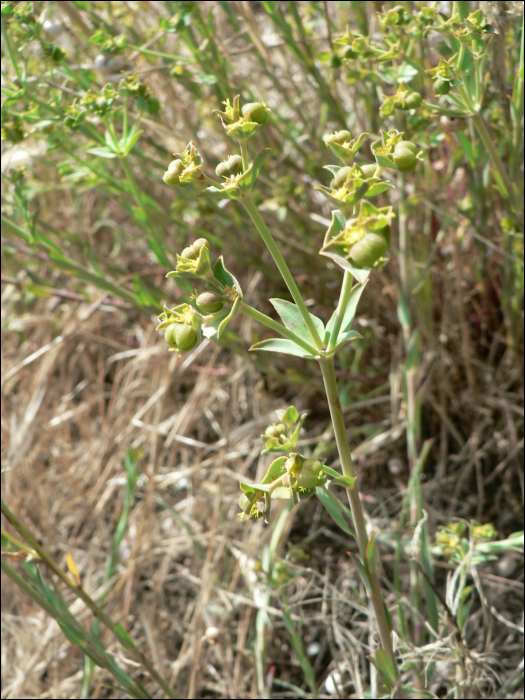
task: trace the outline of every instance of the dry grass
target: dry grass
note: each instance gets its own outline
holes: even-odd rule
[[[262,375],[246,360],[205,342],[181,360],[167,353],[150,320],[105,305],[103,296],[93,305],[51,297],[38,301],[15,321],[27,340],[10,332],[3,338],[4,358],[3,456],[11,470],[4,474],[4,499],[64,567],[67,549],[71,551],[80,569],[84,589],[95,597],[101,588],[126,479],[123,464],[127,450],[135,450],[142,472],[106,610],[117,621],[122,622],[181,697],[257,697],[253,647],[258,585],[254,565],[270,532],[260,523],[240,523],[236,517],[239,478],[261,476],[267,460],[260,457],[260,434],[276,406],[284,404],[281,388],[269,395]],[[423,489],[432,527],[452,516],[491,519],[502,534],[516,530],[522,505],[517,489],[523,475],[520,457],[523,410],[519,395],[522,371],[504,356],[496,368],[470,355],[478,393],[474,400],[466,382],[458,392],[450,354],[443,349],[429,357],[424,374],[430,387],[440,379],[437,397],[430,396],[425,431],[441,434],[436,459]],[[348,543],[336,533],[319,505],[307,502],[294,511],[290,522],[290,544],[307,555],[304,564],[292,548],[289,558],[296,576],[287,593],[320,680],[336,669],[345,682],[353,681],[358,696],[370,631],[368,614],[358,578],[345,553]],[[81,676],[79,655],[42,611],[32,608],[22,592],[7,584],[3,599],[3,697],[75,697]],[[520,614],[523,585],[515,556],[509,554],[496,563],[483,565],[475,582],[479,595],[468,631],[464,662],[473,679],[483,680],[480,691],[485,698],[515,673],[521,654]],[[406,476],[403,442],[404,401],[400,399],[393,373],[392,392],[348,408],[348,425],[364,426],[377,433],[356,448],[367,509],[375,528],[388,530],[401,502]],[[266,659],[276,678],[302,686],[302,673],[293,656],[276,598],[270,602],[271,630]],[[298,407],[310,410],[304,444],[314,444],[321,436],[330,445],[327,411],[315,380],[292,397]],[[444,681],[451,670],[451,646],[446,640],[428,647]],[[4,313],[12,316],[18,291],[8,284],[3,289]],[[245,279],[253,305],[260,303],[261,278]],[[239,334],[249,344],[252,322],[245,320]],[[100,684],[93,697],[119,697]],[[393,557],[385,550],[384,566],[390,570]],[[76,602],[72,606],[86,623],[87,615]],[[102,638],[118,656],[113,640]],[[96,682],[108,682],[101,672]]]

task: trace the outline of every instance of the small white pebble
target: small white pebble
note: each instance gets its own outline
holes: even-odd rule
[[[321,646],[318,642],[311,642],[307,647],[306,651],[308,656],[315,656],[319,653]]]
[[[58,21],[52,22],[54,21],[47,20],[43,22],[42,28],[47,38],[55,38],[60,35],[63,29],[62,23]]]
[[[207,628],[204,635],[205,639],[210,643],[214,643],[217,641],[220,634],[220,630],[216,627],[211,626]]]
[[[341,675],[337,672],[333,671],[326,679],[325,684],[326,692],[330,695],[336,694],[337,690],[336,686],[340,688],[341,684]]]

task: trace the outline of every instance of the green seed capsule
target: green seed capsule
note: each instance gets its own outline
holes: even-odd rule
[[[338,170],[331,182],[330,185],[332,189],[338,189],[343,186],[351,170],[351,166],[344,166]]]
[[[286,435],[286,427],[282,422],[277,424],[273,424],[267,427],[265,432],[265,436],[270,438],[275,437],[279,437],[282,435]]]
[[[201,250],[208,242],[205,238],[201,238],[193,242],[191,246],[193,253],[194,257],[190,259],[194,259],[196,260],[199,256]]]
[[[357,242],[350,248],[349,255],[350,262],[357,268],[371,267],[385,254],[388,249],[388,243],[385,237],[377,233],[367,233],[362,239]]]
[[[180,176],[185,168],[184,164],[181,159],[176,159],[169,164],[168,169],[164,174],[163,179],[166,184],[172,186],[185,186],[189,183],[180,183]]]
[[[360,167],[363,172],[365,178],[367,179],[374,176],[377,169],[377,165],[375,164],[367,164],[360,166]]]
[[[249,116],[249,118],[251,121],[264,126],[267,121],[267,113],[266,108],[264,104],[259,102],[249,103],[243,106],[242,113],[243,117]]]
[[[297,476],[297,482],[303,489],[311,489],[321,485],[326,481],[326,476],[322,470],[322,466],[318,459],[308,458],[304,462]]]
[[[449,93],[451,87],[450,82],[445,80],[437,79],[433,85],[434,93],[437,95],[445,95]]]
[[[172,324],[175,326],[174,335],[175,345],[182,350],[190,350],[194,348],[197,343],[197,334],[193,327],[188,324]]]
[[[422,97],[420,93],[416,92],[412,92],[406,99],[405,102],[407,109],[414,109],[420,106],[422,101]]]
[[[242,493],[238,501],[241,511],[247,515],[251,512],[252,504],[246,495],[246,494]]]
[[[234,175],[238,174],[242,172],[242,160],[241,156],[237,155],[232,155],[225,161],[219,163],[214,172],[220,177],[230,177]]]
[[[393,156],[394,163],[399,171],[404,172],[408,172],[414,170],[416,166],[417,158],[416,160],[417,149],[416,145],[408,141],[402,141],[397,143],[394,149]]]
[[[195,254],[192,246],[191,246],[184,248],[180,255],[180,257],[187,259],[194,260],[198,257]]]
[[[172,323],[165,329],[164,334],[164,338],[167,343],[171,346],[175,347],[176,345],[175,334],[175,329],[176,323]]]
[[[196,304],[201,313],[210,314],[216,313],[222,309],[223,305],[223,301],[217,293],[213,291],[202,292],[197,298]]]
[[[325,141],[329,143],[333,143],[341,145],[351,140],[351,133],[346,130],[341,130],[325,139]]]

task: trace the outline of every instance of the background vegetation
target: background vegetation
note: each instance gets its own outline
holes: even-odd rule
[[[250,304],[271,315],[267,297],[287,296],[276,270],[241,206],[197,197],[193,188],[169,189],[161,180],[169,161],[193,139],[210,170],[233,149],[213,111],[239,92],[245,101],[264,100],[272,110],[271,123],[256,137],[270,152],[258,182],[257,202],[314,313],[327,320],[335,306],[342,275],[318,256],[331,208],[312,187],[329,181],[324,133],[344,128],[377,136],[380,129],[402,129],[425,152],[415,174],[400,175],[388,198],[397,211],[390,263],[367,284],[356,327],[365,336],[343,355],[340,374],[346,418],[368,516],[379,535],[390,610],[411,630],[414,647],[408,662],[424,697],[523,697],[523,579],[518,550],[496,549],[463,569],[461,643],[441,604],[440,637],[430,637],[398,542],[411,536],[407,511],[414,460],[427,445],[421,496],[432,538],[457,519],[493,525],[501,542],[523,526],[523,219],[470,119],[452,127],[425,108],[381,117],[381,104],[405,80],[431,104],[436,101],[428,71],[448,52],[438,33],[424,38],[405,31],[393,61],[379,63],[363,51],[347,59],[336,40],[347,31],[379,43],[386,37],[377,14],[394,8],[396,2],[68,2],[2,3],[2,400],[3,500],[34,538],[29,558],[19,542],[3,538],[6,558],[47,601],[58,624],[10,580],[3,589],[3,697],[122,697],[117,683],[142,698],[162,693],[126,643],[123,628],[179,697],[302,697],[375,695],[377,680],[365,657],[374,646],[363,587],[347,553],[349,546],[318,502],[304,502],[273,528],[237,520],[238,480],[260,476],[268,466],[260,436],[277,409],[292,404],[308,413],[300,444],[337,468],[336,449],[320,379],[313,366],[297,358],[251,356],[246,348],[266,335],[247,318],[234,320],[221,347],[205,341],[178,360],[154,332],[158,310],[185,300],[190,289],[164,278],[183,246],[204,235],[240,281]],[[514,2],[438,3],[445,16],[458,4],[463,17],[481,5],[495,31],[488,45],[482,113],[502,163],[522,200],[523,4]],[[51,590],[52,572],[32,559],[40,544],[62,569],[69,571],[119,628],[110,633],[66,587],[60,589],[73,617],[102,644],[89,645]],[[447,603],[457,590],[457,564],[435,547],[436,587]],[[417,13],[427,3],[403,2],[406,11]]]

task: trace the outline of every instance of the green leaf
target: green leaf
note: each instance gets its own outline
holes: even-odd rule
[[[211,320],[207,321],[202,327],[202,334],[208,339],[214,342],[218,343],[218,329],[223,320],[229,315],[230,311],[229,309],[223,309],[222,311],[215,315]]]
[[[241,298],[242,298],[242,291],[240,286],[236,278],[225,268],[223,256],[221,255],[216,262],[213,267],[213,273],[215,278],[223,285],[227,287],[235,288]]]
[[[348,524],[343,516],[343,508],[342,504],[335,494],[332,493],[324,487],[316,487],[316,494],[336,524],[346,533],[354,537],[355,539],[355,533]]]
[[[340,335],[337,344],[330,353],[327,353],[327,356],[330,356],[334,354],[342,347],[353,340],[357,339],[361,339],[364,337],[356,331],[349,331]]]
[[[259,491],[269,493],[270,491],[268,484],[263,484],[244,482],[240,482],[240,487],[243,492],[247,494],[251,494],[255,493]]]
[[[385,684],[390,692],[396,684],[398,680],[398,670],[396,665],[392,659],[384,649],[378,648],[376,651],[374,659],[375,664]]]
[[[333,485],[342,486],[345,488],[351,488],[354,484],[356,480],[356,477],[339,476],[331,482]]]
[[[280,487],[276,487],[272,493],[272,499],[283,500],[288,500],[293,498],[293,493],[291,488],[283,486],[278,486]]]
[[[45,598],[47,603],[56,610],[60,609],[59,603],[56,598],[52,591],[46,583],[43,578],[39,566],[36,569],[37,578],[39,587]]]
[[[280,421],[286,425],[291,426],[295,424],[299,418],[299,414],[297,410],[294,406],[289,406],[282,414],[279,410],[277,413]]]
[[[353,553],[349,553],[350,558],[358,570],[360,574],[363,584],[365,587],[369,596],[372,596],[372,589],[368,575],[361,561]]]
[[[345,334],[351,328],[355,315],[359,300],[368,280],[368,275],[363,283],[359,283],[352,288],[348,302],[344,314],[339,337],[334,345],[341,339],[341,334]],[[334,325],[336,316],[338,309],[336,308],[326,327],[325,343],[328,341]]]
[[[265,351],[285,354],[292,355],[308,359],[315,359],[315,356],[307,352],[295,343],[287,339],[281,338],[275,338],[261,341],[253,345],[249,350],[252,351]]]
[[[86,250],[88,258],[92,266],[94,271],[97,275],[97,276],[101,277],[103,276],[100,271],[97,264],[95,259],[90,245],[89,240],[87,240],[86,243]],[[61,250],[60,253],[62,252]]]
[[[354,267],[347,259],[340,255],[333,253],[328,250],[322,250],[320,254],[331,259],[343,269],[351,272],[355,279],[359,282],[364,283],[370,274],[370,269],[359,269]]]
[[[388,181],[383,180],[379,182],[371,185],[367,192],[367,198],[373,197],[378,195],[389,189],[394,189],[394,185]]]
[[[78,629],[72,624],[68,621],[60,619],[56,619],[65,636],[72,644],[81,646],[87,641],[87,637],[82,631]]]
[[[231,309],[228,314],[220,323],[218,327],[217,334],[217,339],[220,343],[220,341],[229,323],[233,317],[236,313],[241,301],[241,297],[237,297],[234,302]]]
[[[325,465],[321,465],[323,472],[337,480],[339,478],[342,476],[340,472],[338,472],[330,467],[329,467]]]
[[[117,157],[116,153],[107,147],[99,147],[95,148],[89,148],[86,152],[103,158],[110,159]]]
[[[120,623],[115,624],[115,632],[123,648],[127,650],[132,650],[136,648],[135,643]]]
[[[274,460],[269,467],[265,476],[261,481],[261,484],[266,484],[271,483],[286,473],[286,469],[284,467],[287,457],[285,456],[281,456]]]
[[[314,342],[304,320],[297,306],[293,303],[285,300],[277,299],[269,299],[270,303],[274,306],[286,327],[304,340],[310,344]],[[324,324],[319,318],[312,314],[310,316],[321,338],[324,336]]]
[[[368,572],[371,574],[376,574],[378,570],[378,562],[377,547],[375,543],[375,537],[376,533],[374,532],[370,537],[367,545],[366,552],[366,561]]]
[[[251,191],[252,188],[262,168],[265,159],[270,149],[261,152],[256,155],[253,162],[242,176],[237,181],[237,183],[243,193]]]
[[[203,190],[202,189],[202,194],[206,194],[210,196],[215,199],[238,199],[241,195],[241,191],[238,186],[234,185],[220,188],[213,186],[211,186]]]

